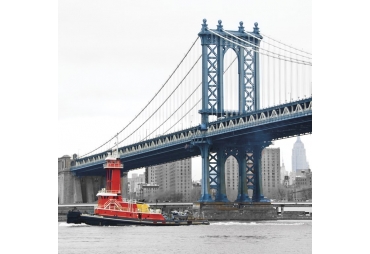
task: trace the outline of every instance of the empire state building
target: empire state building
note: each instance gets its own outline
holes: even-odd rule
[[[294,172],[296,176],[300,175],[302,170],[308,171],[306,170],[309,169],[309,166],[306,159],[306,152],[303,144],[299,136],[298,135],[297,140],[294,144],[292,151],[292,172]]]

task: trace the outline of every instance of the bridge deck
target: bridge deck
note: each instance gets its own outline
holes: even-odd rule
[[[124,171],[171,162],[200,155],[200,149],[191,146],[192,142],[199,142],[200,140],[211,139],[213,145],[222,144],[226,143],[231,144],[243,142],[266,140],[274,140],[291,137],[300,134],[307,134],[312,132],[312,98],[308,98],[303,100],[253,112],[243,115],[234,116],[210,123],[207,131],[202,132],[195,127],[170,134],[151,140],[147,140],[142,142],[119,148],[121,161],[124,165]],[[79,159],[76,161],[77,165],[71,167],[71,171],[78,176],[91,175],[95,176],[100,175],[104,176],[105,172],[102,166],[108,153],[106,152]]]

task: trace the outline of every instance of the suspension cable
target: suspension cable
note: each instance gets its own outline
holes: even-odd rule
[[[186,116],[191,112],[191,110],[195,108],[202,99],[199,99],[195,105],[194,103],[194,106],[188,110],[188,112],[184,115],[174,124],[168,129],[163,133],[165,134],[177,124]]]
[[[291,48],[298,51],[305,53],[309,55],[313,55],[311,53],[307,52],[304,51],[293,47],[289,45],[283,43],[270,37],[266,35],[261,33],[262,36],[270,39],[279,43],[283,45]]]
[[[176,111],[169,116],[165,121],[148,135],[147,136],[146,138],[152,134],[157,130],[158,130],[160,126],[161,126],[171,118],[174,114],[175,113],[188,101],[200,86],[201,86],[202,82],[200,82],[194,90],[186,99],[176,110]],[[174,124],[165,132],[164,133],[164,134],[168,132],[171,129],[181,120],[187,115],[188,115],[193,108],[203,99],[201,97],[201,99],[197,101],[191,109],[182,117]],[[224,72],[224,74],[228,71],[231,66],[235,61],[237,58],[236,56],[234,59],[226,69]],[[144,140],[143,138],[142,142]]]
[[[312,58],[307,56],[301,55],[279,47],[273,44],[268,43],[270,42],[262,41],[263,42],[267,44],[282,50],[287,52],[295,54],[299,56],[306,57],[304,58],[312,59]],[[245,33],[254,38],[259,40],[263,40],[261,38],[257,37],[251,33],[249,32],[245,32]],[[308,53],[297,49],[288,45],[281,43],[282,44],[295,50],[297,50],[307,54],[312,55],[311,53]],[[265,37],[270,39],[274,41],[277,41],[265,35],[262,35]],[[225,32],[226,32],[226,30],[222,30]]]
[[[276,55],[286,57],[283,55],[281,55],[278,53],[273,52],[269,50],[267,50],[262,47],[252,44],[245,40],[234,35],[223,29],[222,30],[222,31],[231,36],[250,45],[261,49],[266,51],[267,52],[271,53]],[[248,32],[245,32],[252,37],[257,39],[267,44],[277,48],[280,49],[281,49],[290,53],[292,53],[298,56],[304,57],[310,59],[312,58],[305,56],[298,54],[294,52],[289,51],[276,46],[265,41],[262,41],[261,38],[259,38],[253,35]],[[296,59],[294,60],[300,61],[302,61],[298,59]]]
[[[180,62],[172,73],[162,86],[153,97],[141,111],[135,116],[133,120],[129,123],[120,131],[110,139],[103,144],[97,148],[79,157],[81,158],[94,152],[108,143],[116,137],[116,135],[120,134],[123,131],[135,121],[138,117],[149,105],[156,97],[159,93],[164,87],[168,82],[183,62],[187,56],[188,54],[192,49],[199,38],[198,36],[195,41],[193,43],[190,48]]]
[[[309,65],[312,66],[312,63],[295,59],[292,58],[288,59],[283,59],[278,57],[272,56],[268,54],[257,51],[259,50],[255,50],[252,48],[250,48],[251,51],[274,58],[286,61],[293,62],[299,64]],[[208,31],[209,31],[222,38],[225,40],[226,40],[244,48],[248,50],[248,48],[243,45],[240,44],[236,42],[230,40],[217,33],[213,31],[208,29]],[[258,46],[252,44],[253,46],[254,47],[258,48]],[[296,60],[298,61],[293,61]],[[283,57],[285,57],[284,55]]]
[[[255,45],[232,34],[223,29],[222,30],[222,31],[231,36],[249,45],[263,50],[271,54],[274,54],[283,57],[287,58],[286,56],[282,55],[279,54],[263,48],[259,46]],[[310,59],[312,58],[308,57],[289,51],[285,50],[286,51],[294,54],[300,56],[305,57]],[[255,36],[250,34],[251,36],[260,40],[262,40],[261,39]],[[275,47],[275,45],[273,45],[264,41],[263,42],[267,44]],[[306,62],[304,61],[299,59],[295,59],[294,60],[299,61]],[[283,60],[285,59],[280,59]],[[249,34],[248,32],[247,34]],[[262,52],[261,54],[263,54]],[[273,57],[272,55],[271,57]]]
[[[278,53],[272,52],[256,45],[254,45],[224,30],[223,31],[231,36],[235,37],[239,40],[252,46],[252,48],[248,48],[245,46],[233,41],[228,39],[217,33],[209,29],[206,29],[217,36],[222,38],[228,41],[241,47],[266,56],[285,61],[285,65],[287,61],[288,62],[306,65],[312,66],[312,63],[310,62],[292,58],[292,55],[288,56],[281,55]],[[108,143],[116,137],[136,120],[151,103],[157,96],[176,72],[194,46],[199,38],[198,36],[195,41],[172,73],[162,86],[156,93],[153,97],[139,113],[120,131],[116,134],[110,139],[102,145],[95,149],[79,157],[81,158],[94,152]],[[128,139],[131,136],[153,117],[158,111],[168,100],[174,93],[186,78],[191,71],[201,58],[201,55],[195,63],[173,91],[172,91],[161,105],[157,108],[155,112],[151,114],[149,118],[124,139],[117,144],[117,145]],[[158,128],[168,121],[188,100],[200,86],[203,83],[200,83],[184,102],[179,106],[177,110],[173,113],[155,130],[145,137],[146,138],[156,131]],[[195,103],[193,107],[165,132],[166,133],[185,117],[201,100],[201,99]],[[307,54],[312,55],[312,54],[295,48],[273,39],[268,36],[262,35],[265,37],[296,50]],[[304,56],[298,54],[281,48],[267,42],[263,41],[265,43],[272,46],[296,55],[311,59],[310,57]],[[259,49],[263,50],[271,54],[277,55],[278,57],[273,56],[266,53],[260,52]],[[224,72],[225,73],[227,71],[237,58],[237,56]],[[251,36],[257,39],[261,40],[261,39],[247,32]],[[292,82],[292,76],[290,81]],[[291,90],[292,88],[292,83],[291,84]],[[106,150],[109,151],[110,149]]]
[[[119,142],[119,144],[126,140],[131,136],[139,129],[149,120],[151,119],[153,115],[158,112],[158,111],[168,100],[174,93],[182,83],[188,75],[193,69],[194,67],[198,62],[201,58],[203,56],[199,56],[199,57],[195,63],[194,63],[192,67],[185,76],[176,87],[168,96],[158,108],[152,114],[147,120],[138,127],[129,135],[126,138]]]

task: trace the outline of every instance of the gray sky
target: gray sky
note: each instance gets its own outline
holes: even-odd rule
[[[242,20],[246,31],[252,31],[254,22],[258,22],[261,33],[298,48],[311,52],[312,22],[311,1],[271,1],[128,1],[116,0],[110,1],[84,0],[82,1],[59,1],[58,16],[59,25],[58,56],[58,133],[59,137],[58,156],[86,153],[102,144],[116,133],[141,110],[169,76],[196,38],[201,28],[202,19],[206,18],[209,28],[216,28],[219,18],[223,21],[224,28],[228,30],[236,30]],[[280,147],[286,169],[291,170],[291,151],[296,138],[276,142],[274,147]],[[315,168],[310,156],[312,136],[305,136],[301,138],[305,146],[310,167]],[[200,178],[200,160],[196,160],[193,178]]]

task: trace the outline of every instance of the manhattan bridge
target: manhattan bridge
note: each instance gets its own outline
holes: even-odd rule
[[[233,30],[225,30],[221,20],[214,29],[208,27],[207,21],[204,19],[197,37],[168,78],[135,117],[104,143],[81,156],[75,157],[71,169],[72,173],[77,176],[105,176],[103,165],[106,157],[116,149],[124,166],[123,172],[193,157],[200,156],[202,165],[201,196],[199,202],[227,202],[225,179],[225,161],[230,156],[235,156],[239,166],[239,188],[236,202],[270,202],[263,196],[261,170],[261,151],[275,140],[312,133],[312,86],[311,73],[312,61],[311,54],[261,33],[256,22],[249,33],[240,21],[238,28]],[[210,193],[211,189],[216,189],[216,197],[212,199]],[[248,189],[252,190],[252,196],[248,197]],[[107,145],[116,142],[108,150]]]

